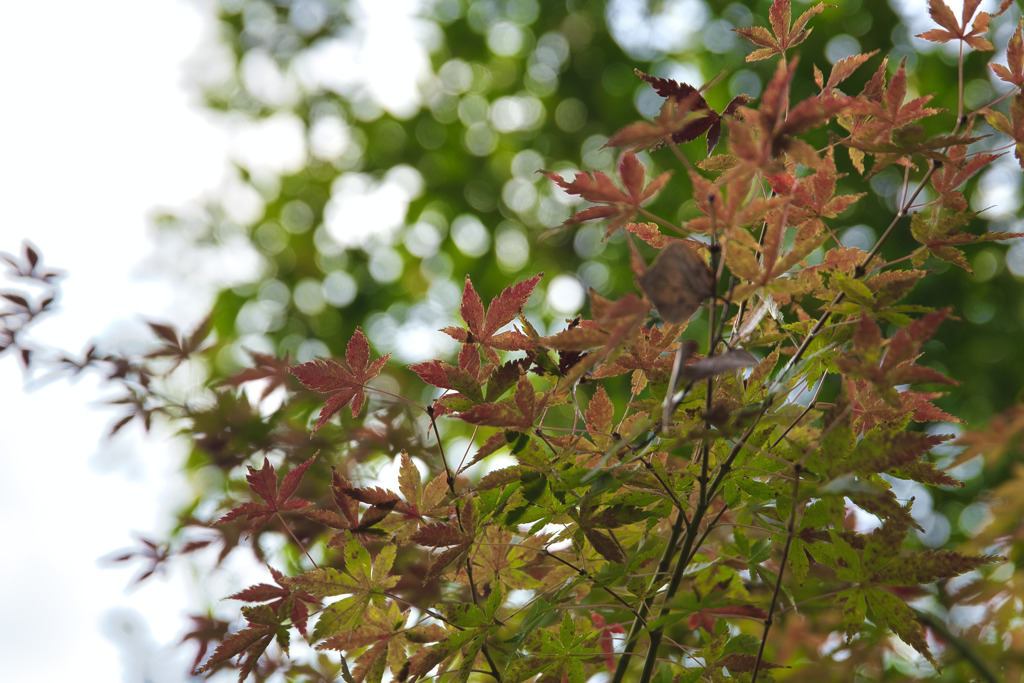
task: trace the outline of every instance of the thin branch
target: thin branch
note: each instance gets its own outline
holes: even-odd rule
[[[799,499],[799,491],[800,475],[802,468],[800,464],[796,463],[793,468],[793,479],[792,504],[787,524],[787,533],[774,588],[767,615],[764,621],[763,633],[752,673],[751,683],[756,683],[768,637],[769,632],[773,622],[773,616],[778,600],[794,533]]]

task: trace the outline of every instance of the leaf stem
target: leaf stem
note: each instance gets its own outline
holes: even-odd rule
[[[305,547],[296,536],[290,527],[279,512],[274,513],[297,546],[309,560],[312,564],[314,568],[319,569],[317,562],[313,559]]]

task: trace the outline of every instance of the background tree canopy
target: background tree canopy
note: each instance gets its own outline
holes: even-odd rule
[[[485,302],[510,282],[545,272],[528,312],[540,332],[582,309],[586,287],[601,293],[630,291],[635,287],[620,234],[603,243],[603,225],[574,226],[537,241],[574,211],[569,198],[537,170],[612,169],[617,155],[602,146],[611,134],[633,119],[655,115],[661,99],[633,70],[699,85],[714,80],[704,95],[718,112],[738,93],[756,97],[772,71],[769,62],[748,63],[734,28],[766,24],[769,0],[723,3],[690,0],[587,2],[457,0],[393,3],[382,13],[373,3],[338,0],[221,0],[217,6],[222,52],[196,72],[206,103],[234,122],[262,130],[254,146],[284,138],[290,145],[284,173],[239,159],[236,185],[220,197],[160,218],[160,228],[225,262],[255,262],[249,278],[220,290],[212,307],[212,325],[219,341],[209,377],[214,383],[252,363],[246,349],[298,360],[341,355],[356,326],[364,329],[374,349],[407,363],[455,352],[456,345],[436,331],[455,320],[463,278],[470,276]],[[1020,399],[1024,356],[1015,352],[1024,310],[1024,249],[990,245],[969,252],[975,277],[934,258],[910,302],[943,302],[963,319],[944,326],[924,351],[942,359],[936,368],[963,382],[962,390],[939,402],[942,408],[976,425]],[[826,71],[841,57],[877,50],[894,64],[906,58],[911,93],[936,93],[929,105],[956,111],[956,92],[946,80],[956,53],[912,36],[931,27],[923,6],[850,0],[819,14],[799,58]],[[1020,174],[1012,159],[1004,159],[968,183],[965,193],[989,229],[1011,231],[1019,224]],[[868,181],[877,190],[844,214],[844,243],[865,247],[875,240],[872,215],[892,213],[903,175],[892,166]],[[1006,474],[1001,467],[934,505],[947,515],[954,540],[971,532],[956,521],[963,502]],[[978,106],[993,99],[995,90],[981,54],[969,55],[964,74],[967,105]],[[675,200],[690,193],[686,176],[677,173],[653,209],[684,220],[693,203]],[[232,463],[246,459],[261,440],[254,433],[233,447]],[[907,230],[890,241],[890,253],[907,253],[914,240]],[[991,40],[1004,46],[1015,23],[1002,20]],[[855,193],[865,181],[852,172],[836,192]],[[793,100],[808,96],[816,86],[808,79],[795,81]],[[239,407],[220,405],[214,414],[196,417],[215,423]],[[700,141],[682,149],[696,163],[707,151]],[[200,467],[210,461],[201,438],[191,464]],[[844,86],[854,93],[870,75],[865,69]],[[652,176],[667,157],[643,154]],[[252,419],[248,427],[265,434],[269,425]],[[392,389],[414,392],[395,374]]]
[[[756,97],[771,70],[765,62],[747,64],[734,28],[764,23],[770,2],[620,1],[607,3],[516,1],[397,3],[383,16],[368,3],[316,0],[297,2],[222,0],[218,7],[224,63],[201,76],[207,104],[234,120],[261,122],[268,137],[277,134],[305,151],[286,173],[274,174],[238,161],[238,188],[219,198],[162,219],[163,229],[180,231],[198,243],[222,245],[224,260],[238,256],[240,237],[260,254],[254,278],[220,292],[212,311],[218,337],[236,341],[232,353],[219,356],[218,372],[229,372],[244,360],[240,347],[308,357],[339,353],[356,326],[364,326],[373,345],[394,350],[406,362],[431,357],[445,338],[433,333],[454,315],[462,279],[468,274],[486,299],[510,281],[544,271],[547,299],[536,298],[537,325],[572,315],[583,305],[583,287],[605,293],[633,288],[625,249],[604,246],[600,225],[558,232],[539,245],[538,237],[571,215],[567,197],[536,170],[611,169],[616,155],[601,147],[611,133],[635,118],[655,114],[661,100],[633,69],[698,85],[721,76],[705,96],[718,111],[737,93]],[[962,287],[966,273],[926,279],[915,291],[917,301],[946,301],[968,321],[941,334],[949,373],[972,385],[958,414],[975,421],[1018,399],[1020,367],[1012,335],[1024,314],[1014,276],[1004,265],[1004,249],[992,246],[971,254],[979,286]],[[956,110],[955,92],[944,80],[951,53],[910,36],[927,25],[925,12],[854,0],[820,14],[800,58],[825,70],[840,57],[877,50],[895,63],[906,56],[913,91],[936,94],[933,105]],[[1016,220],[1020,181],[1011,160],[984,175],[967,193],[978,211],[999,204],[979,217],[1000,231]],[[964,74],[969,104],[979,105],[995,93],[981,58],[968,60]],[[881,208],[863,201],[844,217],[850,226],[842,239],[855,246],[872,242],[864,219]],[[900,181],[896,168],[869,180],[890,200]],[[689,190],[679,176],[662,207]],[[795,99],[811,93],[812,81],[796,83]],[[1013,22],[1003,22],[993,42],[1005,41]],[[704,156],[702,144],[684,150],[695,162]],[[850,176],[845,191],[854,192],[862,179]],[[391,31],[403,48],[386,44]],[[657,171],[659,156],[643,159]],[[949,265],[934,263],[937,276]]]

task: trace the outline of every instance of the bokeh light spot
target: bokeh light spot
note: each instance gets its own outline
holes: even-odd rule
[[[567,98],[557,105],[555,113],[555,123],[562,130],[568,133],[572,133],[578,131],[585,125],[587,118],[587,110],[585,104],[580,100],[576,98]]]
[[[580,310],[585,300],[585,292],[579,281],[573,275],[562,274],[557,276],[552,280],[547,289],[546,300],[549,306],[556,312],[563,315],[574,315]]]
[[[487,44],[493,54],[509,57],[517,55],[523,47],[525,41],[523,28],[514,23],[506,21],[496,23],[490,27],[487,33]]]
[[[371,276],[379,283],[390,283],[399,279],[402,275],[404,264],[402,257],[398,252],[391,248],[378,246],[371,249],[368,270]]]
[[[508,96],[497,99],[490,107],[490,119],[495,129],[504,133],[520,130],[528,130],[536,128],[544,120],[544,107],[538,99],[530,96]]]
[[[859,225],[848,228],[840,234],[840,241],[844,246],[856,248],[860,249],[864,251],[868,251],[874,246],[876,239],[875,231],[870,227],[866,225]]]
[[[323,287],[321,282],[312,278],[304,278],[295,285],[293,293],[293,298],[295,305],[300,311],[306,315],[313,316],[319,314],[326,306],[326,301],[324,295]]]
[[[333,306],[341,308],[346,306],[354,300],[358,292],[358,285],[355,279],[345,271],[336,270],[327,274],[323,282],[323,291],[325,300]]]
[[[847,34],[839,34],[828,41],[825,48],[825,56],[833,65],[840,60],[860,53],[861,49],[860,42],[855,38]]]
[[[520,229],[513,227],[508,227],[499,230],[495,242],[495,252],[499,266],[506,272],[514,272],[523,267],[529,259],[529,241]]]
[[[526,212],[534,207],[537,201],[537,191],[534,185],[525,179],[521,178],[512,178],[503,185],[502,192],[502,200],[507,206],[518,213],[522,213]]]
[[[469,214],[462,214],[454,219],[451,224],[451,236],[457,248],[466,255],[472,257],[478,257],[487,252],[490,246],[490,237],[486,229],[477,217]]]
[[[313,211],[306,202],[297,199],[289,202],[282,207],[280,216],[282,228],[293,234],[301,234],[312,228],[314,217]]]

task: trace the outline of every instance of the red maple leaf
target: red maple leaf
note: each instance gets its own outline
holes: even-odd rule
[[[306,387],[320,393],[330,394],[313,430],[317,431],[335,414],[348,404],[353,418],[360,414],[365,398],[364,390],[368,381],[378,375],[390,356],[390,352],[370,363],[368,342],[361,329],[357,328],[346,349],[345,361],[325,360],[310,361],[292,368],[291,372]]]
[[[513,321],[521,312],[543,274],[543,273],[505,288],[490,304],[486,309],[467,275],[460,312],[468,328],[448,327],[441,330],[462,344],[479,344],[493,364],[500,360],[496,350],[512,351],[533,349],[535,345],[530,338],[518,330],[499,331]],[[438,381],[443,383],[435,368],[427,368],[432,364],[426,363],[412,368],[419,373],[430,373],[431,380],[420,374],[428,382]]]
[[[296,589],[280,572],[267,566],[278,586],[262,583],[251,586],[227,598],[248,602],[267,603],[269,607],[277,611],[283,608],[287,611],[287,616],[304,637],[307,631],[308,609],[304,603],[319,604],[320,600],[313,595],[303,590]]]
[[[260,402],[265,399],[278,388],[285,385],[289,372],[290,364],[287,356],[283,359],[279,359],[273,355],[247,350],[248,354],[254,363],[255,367],[245,368],[225,379],[220,383],[230,386],[239,386],[246,383],[265,379],[269,380],[260,395]]]
[[[212,329],[212,322],[209,316],[200,322],[191,334],[179,336],[175,329],[169,325],[150,321],[146,322],[153,333],[162,340],[162,345],[153,351],[145,354],[145,358],[171,358],[171,370],[177,368],[182,362],[187,360],[193,355],[205,350],[202,344]]]
[[[240,663],[239,681],[243,681],[255,668],[257,662],[275,636],[280,639],[281,627],[290,621],[304,637],[307,633],[309,611],[306,603],[317,605],[321,602],[312,594],[297,588],[277,570],[268,567],[277,585],[263,584],[254,585],[228,597],[232,599],[265,604],[243,607],[242,611],[250,627],[224,638],[206,663],[193,673],[197,675],[216,670],[236,655],[245,656]]]
[[[625,152],[619,162],[618,173],[625,191],[619,189],[607,174],[597,171],[591,173],[579,172],[570,183],[551,171],[540,171],[569,194],[575,195],[600,206],[593,206],[577,213],[564,222],[561,227],[599,218],[612,218],[604,233],[606,238],[618,229],[633,220],[642,205],[654,197],[666,185],[671,173],[664,172],[645,186],[645,168],[633,152]]]
[[[623,626],[618,623],[613,624],[609,626],[603,616],[593,611],[590,616],[595,627],[601,630],[600,639],[600,644],[603,654],[603,658],[610,672],[615,670],[615,653],[613,637],[615,635],[625,636],[626,632]]]
[[[720,137],[722,116],[732,115],[751,99],[746,95],[738,95],[731,100],[721,114],[713,110],[703,97],[698,89],[687,83],[680,83],[670,79],[659,78],[634,70],[637,75],[652,86],[659,95],[667,99],[673,99],[688,111],[699,112],[703,115],[690,120],[678,131],[671,135],[672,141],[679,144],[694,140],[706,132],[707,152],[710,156]],[[656,145],[651,149],[655,149],[661,145]]]
[[[190,616],[189,618],[192,622],[192,630],[183,636],[179,644],[183,644],[189,640],[194,640],[198,645],[198,651],[191,668],[193,670],[197,669],[205,657],[211,643],[223,641],[230,626],[229,622],[216,618],[211,615],[203,616]]]
[[[852,340],[852,348],[835,361],[838,368],[849,378],[862,378],[873,384],[881,400],[895,408],[900,408],[899,393],[894,387],[904,384],[931,383],[958,384],[955,380],[950,379],[933,369],[916,364],[922,345],[932,337],[940,323],[949,315],[949,308],[930,313],[900,329],[887,341],[883,339],[878,325],[867,315],[862,315]]]
[[[235,507],[217,521],[218,524],[243,516],[250,522],[250,535],[264,526],[274,516],[282,512],[300,510],[311,505],[309,501],[297,498],[292,498],[304,473],[317,457],[315,455],[292,470],[284,478],[279,489],[276,470],[265,456],[263,467],[259,470],[248,467],[247,479],[251,490],[263,499],[264,503],[247,502]]]

